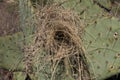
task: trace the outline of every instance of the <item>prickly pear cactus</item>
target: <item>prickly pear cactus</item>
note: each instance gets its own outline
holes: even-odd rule
[[[24,43],[27,44],[28,44],[30,40],[28,39],[25,38],[30,38],[30,34],[32,37],[33,32],[34,34],[35,25],[35,21],[34,12],[34,8],[33,8],[31,3],[30,0],[19,0],[19,8],[20,14],[19,12],[20,18],[20,27],[23,33],[24,39]]]
[[[24,66],[23,65],[23,54],[22,50],[23,42],[23,35],[20,33],[16,33],[16,34],[3,37],[0,37],[0,67],[6,69],[13,71],[15,70],[15,71],[19,70],[17,71],[22,70],[23,70]]]
[[[91,65],[91,70],[92,70],[94,75],[97,80],[99,79],[103,79],[110,76],[118,73],[119,71],[120,73],[120,53],[119,53],[120,51],[119,46],[120,42],[119,37],[120,39],[119,33],[120,35],[120,28],[119,30],[120,22],[118,21],[119,20],[113,17],[111,18],[106,17],[105,19],[104,17],[97,20],[96,24],[93,24],[86,28],[86,32],[84,36],[84,41],[87,54],[88,52],[88,57],[90,61]]]
[[[105,79],[110,76],[115,74],[120,73],[120,51],[119,47],[120,41],[120,23],[119,18],[115,17],[110,13],[105,10],[106,9],[99,7],[101,6],[95,3],[94,4],[94,0],[69,0],[62,3],[61,6],[64,6],[65,8],[69,8],[73,10],[77,11],[85,26],[85,31],[83,35],[82,36],[84,45],[83,43],[83,45],[85,49],[86,56],[89,62],[89,69],[93,80],[101,80]],[[0,67],[5,68],[11,70],[20,70],[20,71],[24,70],[24,66],[22,61],[24,56],[22,51],[22,47],[24,46],[23,42],[30,43],[28,42],[32,40],[28,36],[32,35],[33,27],[24,27],[27,26],[32,26],[27,24],[26,23],[33,17],[28,17],[28,15],[25,13],[28,13],[26,7],[25,10],[21,7],[20,9],[21,15],[21,20],[22,28],[23,32],[17,33],[13,35],[4,37],[0,37]],[[25,79],[25,77],[24,75],[19,73],[15,73],[15,75],[18,75],[14,78],[18,78],[19,76],[23,79]],[[99,4],[107,4],[106,1],[99,0],[97,1],[101,3]],[[109,4],[104,7],[109,8],[110,6],[110,4]],[[54,0],[56,2],[60,2],[62,1]],[[26,21],[25,22],[26,16],[28,20]],[[29,16],[30,16],[32,14],[34,13],[30,13]],[[21,5],[22,7],[22,3],[20,3],[20,7]],[[34,26],[34,24],[31,25]],[[20,1],[22,0],[18,0]]]

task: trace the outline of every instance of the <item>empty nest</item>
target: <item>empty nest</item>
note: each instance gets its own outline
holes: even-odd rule
[[[82,45],[82,43],[81,36],[84,30],[83,24],[82,23],[78,15],[70,10],[66,9],[61,6],[54,4],[53,5],[47,6],[41,9],[39,9],[36,15],[37,19],[37,26],[36,31],[34,35],[34,39],[31,46],[30,46],[28,51],[27,52],[27,56],[30,55],[32,56],[32,62],[28,63],[27,63],[27,67],[28,67],[30,63],[36,67],[34,70],[36,70],[36,74],[39,74],[40,76],[44,76],[44,79],[46,76],[46,80],[49,78],[52,80],[62,80],[67,77],[68,79],[83,80],[90,80],[90,76],[85,55]],[[29,61],[25,61],[27,62]],[[28,69],[30,69],[29,67]],[[28,57],[27,58],[28,60]]]

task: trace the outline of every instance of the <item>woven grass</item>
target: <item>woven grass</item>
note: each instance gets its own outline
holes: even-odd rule
[[[32,58],[30,63],[36,67],[34,70],[36,71],[35,74],[40,77],[37,78],[40,80],[40,78],[44,77],[45,80],[62,80],[66,79],[75,80],[90,80],[90,76],[88,68],[84,50],[82,46],[82,43],[81,36],[84,30],[83,24],[78,15],[74,12],[70,10],[64,8],[56,4],[52,4],[54,5],[46,6],[41,9],[39,9],[36,15],[37,19],[37,28],[35,34],[34,39],[32,43],[29,47],[29,50],[27,50],[27,56],[30,55],[28,56],[32,55]],[[29,69],[28,66],[30,66],[28,62],[30,61],[26,61],[27,63],[27,69]]]

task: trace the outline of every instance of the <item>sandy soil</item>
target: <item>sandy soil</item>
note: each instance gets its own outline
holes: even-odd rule
[[[19,26],[18,28],[19,24],[19,19],[18,15],[17,6],[13,3],[9,3],[2,1],[4,2],[0,2],[0,36],[9,35],[14,33],[18,31],[19,31]]]

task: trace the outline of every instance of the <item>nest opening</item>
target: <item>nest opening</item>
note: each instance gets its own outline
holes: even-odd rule
[[[54,37],[55,41],[57,41],[59,43],[66,43],[68,45],[70,43],[69,39],[70,41],[70,36],[68,34],[61,30],[57,30],[59,31],[55,31],[55,33]]]

